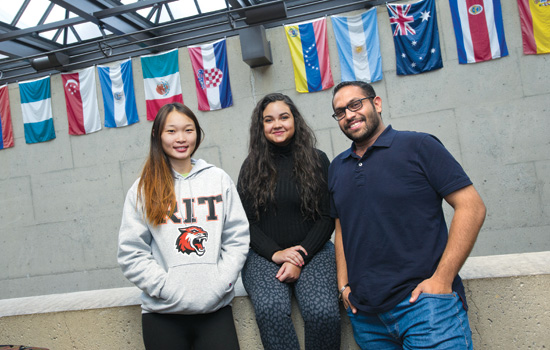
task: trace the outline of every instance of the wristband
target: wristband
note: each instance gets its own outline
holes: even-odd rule
[[[339,291],[339,294],[342,295],[342,294],[345,290],[348,286],[349,288],[349,284],[345,284]]]

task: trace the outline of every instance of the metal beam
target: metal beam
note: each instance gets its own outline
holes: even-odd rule
[[[63,28],[87,22],[88,21],[82,18],[77,17],[50,23],[27,28],[23,29],[17,29],[7,32],[0,34],[0,41],[3,41],[17,39],[34,33],[38,33]]]

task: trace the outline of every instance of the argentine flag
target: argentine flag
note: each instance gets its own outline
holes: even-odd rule
[[[133,74],[131,58],[113,67],[103,66],[98,66],[98,71],[102,93],[104,103],[105,115],[105,127],[120,127],[133,124],[139,121],[134,90]]]
[[[50,76],[30,81],[19,83],[19,87],[21,100],[22,115],[24,124],[24,131],[26,143],[30,144],[48,141],[56,138],[53,120],[51,101],[51,89]]]
[[[332,23],[337,45],[340,62],[342,81],[354,81],[358,80],[362,81],[371,82],[382,80],[382,67],[376,7],[364,13],[359,15],[347,17],[341,16],[331,16]]]

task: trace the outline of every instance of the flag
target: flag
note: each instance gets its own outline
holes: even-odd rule
[[[550,0],[518,0],[518,5],[520,17],[522,33],[524,54],[537,54],[550,53]]]
[[[105,126],[110,128],[126,126],[136,123],[139,121],[134,90],[133,72],[131,58],[112,67],[104,66],[97,66],[98,70],[104,105],[105,113]]]
[[[407,4],[387,4],[393,35],[396,54],[396,69],[398,75],[403,75],[416,74],[441,68],[443,67],[440,46],[435,6],[435,0],[424,0],[415,3]]]
[[[314,20],[285,26],[284,27],[293,63],[296,87],[298,92],[313,92],[328,89],[334,85],[331,71],[327,40],[326,18],[323,18]]]
[[[92,133],[101,129],[101,125],[97,99],[95,72],[94,67],[90,67],[74,73],[62,73],[61,75],[65,93],[65,97],[70,135],[82,135]]]
[[[141,61],[144,81],[147,115],[147,120],[154,120],[159,109],[164,105],[169,103],[178,102],[183,103],[182,93],[180,79],[178,61],[178,48],[165,53],[154,55],[141,56]]]
[[[7,84],[0,87],[0,136],[1,134],[0,143],[0,149],[10,148],[14,146],[14,142],[10,108],[8,90],[8,86]]]
[[[188,49],[195,76],[198,102],[198,109],[203,111],[216,110],[232,106],[233,103],[229,77],[228,65],[225,38],[212,43],[203,45],[188,46]]]
[[[51,89],[50,76],[30,81],[19,83],[22,113],[26,143],[35,143],[49,141],[56,137],[55,133],[51,103]]]
[[[342,81],[354,81],[359,80],[369,82],[378,81],[382,79],[382,67],[376,7],[364,13],[359,15],[347,17],[341,16],[331,16],[340,62]]]
[[[500,0],[449,0],[457,45],[458,59],[461,64],[480,62],[502,57],[509,55],[505,39]]]

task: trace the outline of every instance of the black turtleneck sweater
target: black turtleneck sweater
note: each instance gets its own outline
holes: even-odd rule
[[[326,186],[320,206],[321,216],[315,220],[307,219],[302,215],[300,195],[298,185],[293,176],[293,164],[294,160],[293,143],[286,146],[280,147],[271,145],[270,149],[273,153],[278,176],[275,193],[275,203],[270,204],[266,210],[260,210],[260,219],[256,220],[252,204],[248,199],[239,176],[239,191],[243,205],[250,223],[250,245],[257,253],[270,261],[275,252],[297,245],[302,245],[308,253],[307,257],[302,254],[306,263],[319,251],[330,238],[334,229],[334,221],[329,215],[330,207],[328,189],[328,185]],[[327,184],[328,172],[330,162],[324,152],[317,150],[320,156],[322,167],[322,172],[311,176],[322,176]]]

